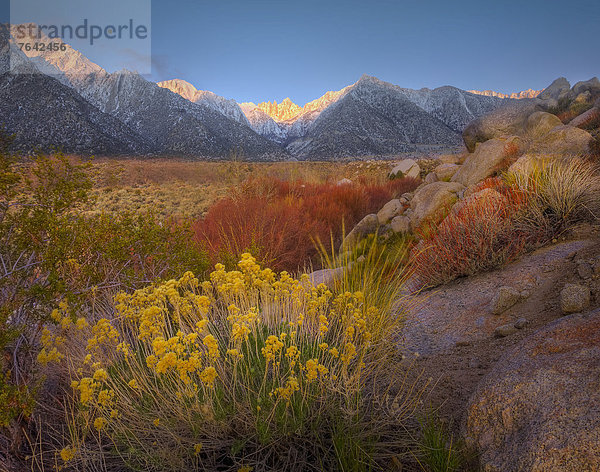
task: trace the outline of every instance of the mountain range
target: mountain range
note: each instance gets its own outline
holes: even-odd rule
[[[353,84],[338,91],[331,91],[301,107],[288,98],[281,102],[241,103],[221,97],[209,91],[198,90],[190,83],[177,79],[156,83],[147,80],[137,73],[126,70],[110,73],[67,45],[65,51],[21,51],[10,35],[10,27],[4,26],[0,31],[0,110],[5,130],[16,135],[15,146],[19,151],[49,150],[57,146],[67,152],[82,154],[144,156],[174,156],[204,158],[226,158],[234,153],[253,160],[276,160],[295,159],[322,160],[364,156],[388,156],[429,146],[454,147],[460,144],[462,131],[470,121],[516,99],[532,97],[535,91],[521,92],[517,97],[487,92],[466,91],[450,86],[416,90],[400,87],[366,75]]]

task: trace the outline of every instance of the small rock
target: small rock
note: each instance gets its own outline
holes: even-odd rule
[[[580,261],[577,266],[577,271],[579,276],[583,279],[588,279],[592,277],[594,271],[590,263],[584,261]]]
[[[590,289],[586,286],[575,284],[566,284],[560,294],[561,302],[561,309],[564,314],[576,313],[582,311],[589,306],[591,296]]]
[[[526,299],[530,297],[531,295],[531,291],[527,289],[520,291],[520,296],[522,299]]]
[[[401,215],[393,218],[391,222],[391,226],[392,230],[396,233],[406,233],[410,232],[411,228],[411,219],[407,216]]]
[[[529,320],[528,320],[525,318],[520,318],[514,323],[514,327],[517,329],[522,329],[528,325],[529,325]]]
[[[340,180],[336,183],[337,186],[350,185],[354,183],[349,179],[345,178],[344,178]]]
[[[400,178],[407,177],[414,178],[418,178],[421,170],[417,162],[411,159],[405,159],[399,163],[390,171],[389,176],[390,179]]]
[[[520,300],[521,296],[520,292],[515,289],[507,286],[503,286],[498,289],[498,291],[492,301],[491,305],[492,313],[498,315],[504,312],[516,304]]]
[[[393,199],[385,204],[381,210],[377,214],[378,221],[380,225],[384,225],[389,221],[400,214],[404,211],[404,207],[402,203],[399,199]]]
[[[408,202],[409,201],[413,198],[413,193],[408,192],[401,195],[401,198],[405,198]]]
[[[366,259],[364,255],[360,255],[362,256],[359,256],[356,260],[357,263],[361,263],[365,261]]]
[[[506,324],[498,327],[494,330],[494,336],[497,337],[505,337],[515,333],[517,329],[514,325],[510,324]]]
[[[444,181],[449,181],[458,170],[459,166],[453,163],[447,163],[437,166],[434,170],[438,179]]]
[[[409,201],[408,199],[404,197],[400,197],[400,201],[403,205],[408,203]]]
[[[427,174],[424,180],[425,183],[428,184],[436,182],[439,180],[436,174],[437,173],[432,172],[428,174]]]
[[[472,344],[471,343],[470,341],[465,339],[460,339],[462,340],[458,340],[455,344],[455,346],[460,347],[468,346]]]

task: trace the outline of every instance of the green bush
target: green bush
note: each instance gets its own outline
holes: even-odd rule
[[[92,181],[89,164],[74,162],[61,153],[50,156],[40,155],[24,162],[6,152],[11,138],[0,136],[0,348],[11,362],[2,361],[2,381],[0,385],[0,399],[3,412],[0,427],[25,418],[30,411],[32,385],[36,382],[33,354],[43,324],[50,321],[48,316],[57,302],[64,300],[74,309],[80,307],[92,312],[95,302],[104,300],[120,290],[137,288],[188,270],[201,274],[206,272],[208,265],[206,255],[193,244],[189,225],[161,220],[153,214],[84,215],[81,210],[90,200]]]

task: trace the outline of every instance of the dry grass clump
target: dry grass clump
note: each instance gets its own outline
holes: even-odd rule
[[[146,213],[151,211],[165,218],[196,218],[202,215],[213,203],[227,194],[227,190],[224,186],[205,184],[194,185],[181,182],[170,182],[162,184],[149,184],[116,188],[107,187],[94,189],[92,193],[94,197],[94,203],[88,211],[89,214],[131,212]]]
[[[116,213],[125,211],[142,212],[152,211],[164,217],[175,218],[200,217],[214,203],[248,180],[271,179],[289,181],[302,181],[313,184],[336,182],[342,178],[361,179],[383,183],[389,163],[378,161],[367,161],[344,163],[318,162],[294,162],[256,163],[240,161],[204,162],[167,159],[132,160],[95,160],[91,165],[94,178],[93,203],[86,211],[93,213],[107,212]]]
[[[235,470],[337,471],[389,470],[389,459],[403,452],[406,442],[404,423],[416,404],[398,388],[392,361],[394,336],[400,320],[372,304],[362,291],[333,293],[323,285],[313,286],[305,275],[297,279],[259,267],[249,254],[244,254],[236,270],[228,272],[219,264],[206,282],[199,282],[190,272],[178,279],[115,297],[114,312],[102,311],[91,327],[84,318],[71,317],[65,304],[52,314],[57,327],[43,330],[41,363],[59,362],[71,378],[71,394],[67,404],[67,429],[59,449],[60,465],[121,470],[125,467],[143,471]]]
[[[505,177],[505,181],[513,187],[528,194],[528,204],[525,211],[521,214],[521,223],[527,227],[544,229],[548,237],[558,234],[574,224],[584,221],[596,220],[600,218],[600,179],[597,166],[586,160],[579,158],[557,158],[548,160],[537,160],[515,172],[508,173]]]

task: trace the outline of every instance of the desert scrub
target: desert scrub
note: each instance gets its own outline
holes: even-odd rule
[[[421,241],[413,249],[413,260],[416,284],[420,287],[430,287],[449,282],[455,278],[497,268],[519,257],[527,248],[538,240],[539,229],[521,227],[517,222],[517,216],[523,213],[528,204],[528,192],[516,190],[498,178],[485,180],[477,186],[472,197],[467,198],[454,207],[446,209],[447,216],[436,226],[428,225],[420,229]]]
[[[81,209],[90,203],[92,182],[89,165],[75,161],[61,154],[24,159],[9,155],[2,148],[0,134],[0,353],[0,449],[21,457],[27,454],[27,446],[24,436],[28,430],[39,427],[30,419],[40,379],[35,359],[42,327],[51,320],[48,315],[60,300],[66,300],[72,311],[77,311],[80,317],[93,316],[96,306],[110,300],[117,291],[139,288],[157,280],[170,278],[192,269],[199,275],[209,271],[206,255],[191,241],[190,226],[165,220],[151,214],[134,214],[130,213],[87,215],[81,213]]]
[[[366,215],[377,211],[387,202],[393,198],[416,188],[419,182],[409,178],[383,182],[364,180],[349,184],[323,183],[316,184],[303,181],[287,181],[270,178],[261,178],[247,181],[228,197],[215,203],[208,211],[204,218],[198,220],[194,226],[197,241],[204,246],[214,262],[221,261],[225,258],[238,260],[241,253],[254,248],[253,254],[261,261],[277,270],[297,271],[312,265],[319,266],[319,242],[337,247],[341,241],[344,226],[350,228]]]
[[[528,195],[528,204],[525,212],[521,214],[521,223],[524,227],[544,230],[547,238],[551,238],[574,224],[584,221],[591,221],[600,219],[600,178],[597,165],[587,160],[579,158],[545,158],[541,157],[530,161],[528,165],[522,166],[516,171],[507,173],[503,179],[511,186]]]
[[[518,168],[499,177],[483,181],[474,189],[473,196],[465,199],[452,209],[440,225],[422,236],[422,240],[414,252],[415,271],[420,285],[431,286],[442,284],[461,276],[466,276],[500,267],[516,259],[526,252],[547,243],[576,224],[588,221],[597,221],[600,216],[600,179],[597,168],[594,164],[584,159],[537,156]]]
[[[114,310],[91,324],[71,317],[65,305],[52,312],[56,325],[43,331],[40,363],[59,362],[71,378],[70,405],[67,409],[69,430],[62,445],[63,461],[79,469],[102,462],[144,470],[237,470],[244,465],[259,470],[369,470],[385,468],[385,459],[402,452],[404,436],[402,425],[414,404],[402,393],[392,393],[386,382],[377,389],[376,380],[393,370],[390,326],[380,323],[381,310],[367,303],[362,292],[333,293],[323,285],[314,287],[305,274],[298,279],[260,267],[249,254],[244,254],[237,270],[227,271],[219,264],[208,281],[201,282],[188,272],[180,279],[115,296]]]

